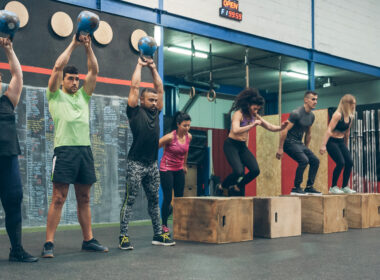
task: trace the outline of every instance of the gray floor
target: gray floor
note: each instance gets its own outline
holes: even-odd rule
[[[349,230],[348,232],[322,235],[316,234],[305,234],[300,237],[273,239],[255,239],[254,241],[219,245],[177,241],[177,246],[171,247],[151,246],[152,231],[151,226],[133,226],[130,230],[130,234],[135,250],[131,251],[122,251],[117,248],[118,227],[94,229],[95,237],[104,244],[110,247],[110,253],[88,253],[80,251],[81,239],[81,232],[77,230],[59,231],[56,237],[56,257],[52,259],[40,259],[39,263],[31,264],[9,263],[8,259],[9,243],[6,235],[0,235],[0,279],[8,279],[12,280],[21,279],[130,279],[380,279],[380,228],[376,228],[361,230]],[[25,233],[23,238],[26,249],[32,254],[39,255],[44,239],[44,232],[39,233]]]

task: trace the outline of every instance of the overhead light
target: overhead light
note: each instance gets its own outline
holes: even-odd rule
[[[161,42],[161,26],[157,25],[155,25],[154,28],[154,38],[156,42],[157,46],[160,46]]]
[[[189,49],[177,47],[171,46],[167,49],[172,52],[173,52],[190,56],[192,55],[192,51]],[[208,58],[208,54],[207,53],[195,51],[194,54],[195,57],[207,59]]]
[[[324,87],[322,88],[326,88],[329,87],[333,85],[329,77],[327,78],[327,82],[322,85]]]
[[[289,71],[285,71],[287,72],[282,72],[284,73],[288,76],[300,79],[307,80],[309,79],[309,76],[306,74]]]
[[[194,55],[195,57],[207,59],[208,58],[208,54],[200,52],[195,52]]]

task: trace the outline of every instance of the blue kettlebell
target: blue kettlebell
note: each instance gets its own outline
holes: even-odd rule
[[[140,52],[140,56],[147,56],[153,58],[153,56],[157,49],[157,44],[154,38],[149,36],[145,36],[141,38],[138,43],[138,48]]]
[[[76,38],[79,42],[79,37],[81,32],[83,32],[92,35],[97,29],[99,25],[99,16],[89,11],[82,11],[78,16],[77,20],[78,26],[77,24]]]
[[[16,14],[10,11],[4,10],[0,10],[0,32],[9,35],[9,38],[12,42],[14,35],[19,28],[20,24],[20,20]]]

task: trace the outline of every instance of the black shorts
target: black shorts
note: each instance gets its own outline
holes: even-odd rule
[[[54,149],[53,163],[52,172],[52,182],[59,183],[73,184],[77,183],[82,184],[91,185],[96,182],[96,178],[94,165],[94,161],[92,153],[90,146],[61,146]]]

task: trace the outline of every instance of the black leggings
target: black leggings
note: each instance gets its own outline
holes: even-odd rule
[[[343,168],[344,168],[343,177],[343,182],[342,187],[347,187],[353,165],[352,159],[349,151],[344,143],[344,138],[334,138],[330,137],[326,145],[326,148],[330,157],[336,162],[336,166],[333,172],[332,186],[337,186],[337,182]]]
[[[21,233],[22,223],[21,206],[23,194],[22,191],[22,186],[19,172],[18,157],[16,156],[4,156],[0,158],[0,197],[5,213],[5,225],[11,244],[12,248],[16,248],[21,246]]]
[[[246,145],[246,143],[242,141],[238,141],[230,138],[227,138],[224,143],[223,149],[228,162],[232,168],[233,172],[225,178],[222,184],[223,188],[229,188],[229,187],[237,184],[238,188],[240,189],[240,193],[236,195],[245,196],[245,185],[247,184],[257,177],[260,173],[259,167],[257,162],[255,158]],[[245,167],[249,168],[249,172],[245,175]]]
[[[171,211],[172,192],[174,189],[174,197],[183,197],[184,192],[185,178],[183,169],[178,171],[160,171],[160,175],[161,183],[162,188],[164,197],[161,211],[162,219],[162,224],[167,226],[167,221]]]
[[[309,163],[309,167],[310,165],[308,176],[307,187],[313,186],[315,179],[319,166],[319,159],[314,155],[310,149],[309,149],[302,143],[289,142],[285,141],[283,148],[284,152],[288,154],[291,158],[297,162],[298,164],[294,181],[294,187],[299,188],[303,180],[303,175],[306,168]]]

